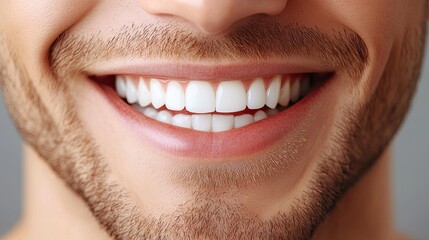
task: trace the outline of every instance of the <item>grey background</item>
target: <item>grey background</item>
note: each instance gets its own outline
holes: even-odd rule
[[[395,156],[393,173],[394,193],[394,207],[397,227],[401,232],[419,239],[429,239],[429,172],[429,159],[428,161],[429,152],[429,61],[425,61],[424,68],[417,93],[415,97],[413,106],[408,116],[405,124],[400,131],[395,140]],[[4,106],[3,99],[0,97],[0,236],[13,226],[19,218],[21,211],[22,196],[21,189],[22,184],[21,145],[21,140],[10,119]],[[428,60],[429,51],[426,51],[425,55]]]

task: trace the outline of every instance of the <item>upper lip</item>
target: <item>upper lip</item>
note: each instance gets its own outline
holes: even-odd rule
[[[294,59],[286,59],[282,61],[260,62],[232,63],[183,63],[179,61],[167,61],[153,62],[141,61],[134,59],[115,59],[104,62],[99,62],[86,67],[83,72],[90,76],[123,75],[136,75],[171,79],[198,80],[222,80],[245,79],[258,77],[271,76],[277,74],[309,73],[326,72],[333,72],[337,70],[332,67],[317,61]]]

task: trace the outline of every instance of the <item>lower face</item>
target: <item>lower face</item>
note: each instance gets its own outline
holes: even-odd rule
[[[110,2],[98,3],[87,1],[70,12],[67,6],[75,3],[66,1],[60,6],[56,6],[52,19],[43,15],[42,6],[34,6],[37,10],[17,12],[20,4],[10,1],[1,3],[10,9],[1,22],[1,83],[10,112],[23,136],[69,186],[82,197],[98,220],[111,235],[119,239],[181,236],[200,237],[251,236],[269,238],[304,239],[310,237],[341,196],[374,162],[392,138],[406,113],[417,79],[422,56],[425,25],[423,9],[424,1],[415,1],[415,5],[404,1],[369,3],[360,6],[341,6],[332,1],[308,5],[291,2],[284,12],[272,18],[259,18],[254,22],[244,24],[224,36],[216,38],[202,34],[185,22],[149,15],[134,4],[115,6]],[[238,50],[243,30],[261,33],[264,44],[257,44],[254,36],[245,53]],[[42,24],[51,27],[41,34],[35,34]],[[306,38],[302,31],[313,32],[318,39]],[[167,41],[170,36],[180,39],[180,43]],[[149,46],[149,35],[157,36],[156,40]],[[397,20],[387,20],[386,16],[400,16]]]

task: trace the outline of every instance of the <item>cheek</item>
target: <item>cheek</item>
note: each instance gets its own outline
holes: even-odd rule
[[[377,1],[369,0],[332,0],[320,2],[320,9],[332,13],[331,21],[340,23],[358,34],[364,41],[368,48],[369,60],[365,73],[356,85],[350,85],[348,89],[349,94],[353,99],[345,99],[352,105],[354,102],[363,104],[369,100],[369,96],[373,96],[380,84],[380,80],[386,68],[389,59],[394,58],[398,55],[398,51],[402,48],[402,43],[406,34],[406,30],[411,26],[420,24],[418,17],[422,11],[423,0],[412,0],[408,1],[400,0],[381,0]]]
[[[327,31],[337,27],[345,27],[358,34],[364,41],[368,48],[369,60],[364,76],[360,80],[358,84],[349,86],[349,95],[357,97],[360,99],[373,94],[378,85],[388,60],[397,45],[400,45],[406,30],[410,25],[418,23],[414,19],[421,11],[424,0],[380,0],[376,1],[370,0],[330,0],[326,1],[310,0],[304,1],[289,1],[285,12],[277,17],[280,22],[287,22],[293,20],[310,25],[314,25]]]
[[[38,77],[42,69],[40,69],[41,63],[45,65],[45,69],[47,69],[49,48],[55,39],[65,30],[78,21],[98,2],[94,0],[40,0],[36,1],[28,0],[6,0],[0,2],[0,7],[3,11],[0,17],[0,27],[2,32],[8,41],[11,48],[15,53],[19,59],[23,59],[25,65],[29,73],[33,75],[39,72]]]

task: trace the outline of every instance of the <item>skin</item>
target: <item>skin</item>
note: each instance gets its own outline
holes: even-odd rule
[[[70,239],[137,238],[237,238],[241,236],[266,239],[391,239],[396,237],[391,218],[389,196],[389,152],[387,148],[407,112],[420,71],[428,3],[422,0],[338,1],[273,1],[264,4],[260,1],[105,1],[10,1],[1,1],[0,28],[0,82],[9,111],[25,141],[26,196],[23,220],[6,239],[64,239],[67,235]],[[204,49],[201,39],[209,42],[237,44],[228,40],[242,28],[257,32],[275,23],[282,27],[296,24],[334,36],[336,32],[347,30],[347,38],[355,41],[338,40],[338,46],[356,46],[356,42],[362,42],[355,58],[329,55],[328,46],[310,52],[302,51],[292,52],[307,44],[304,40],[293,49],[284,49],[285,55],[275,51],[269,40],[263,45],[250,44],[247,58],[243,53],[213,45],[215,49],[230,53],[229,58],[204,52],[200,55],[178,51],[168,56],[161,50],[142,55],[144,61],[175,61],[213,66],[232,63],[244,63],[250,59],[264,60],[298,57],[331,64],[337,75],[329,85],[330,97],[321,99],[291,134],[270,147],[238,159],[226,158],[216,159],[214,167],[186,157],[177,157],[150,147],[124,128],[103,101],[89,89],[84,74],[85,66],[106,63],[107,57],[92,50],[85,59],[63,49],[93,49],[102,49],[105,42],[122,31],[133,34],[142,26],[148,25],[186,32],[197,50]],[[125,57],[144,52],[128,51],[122,45],[116,46]],[[283,163],[277,170],[268,171],[273,158]],[[96,41],[78,45],[93,36]],[[124,46],[140,46],[130,42]]]

